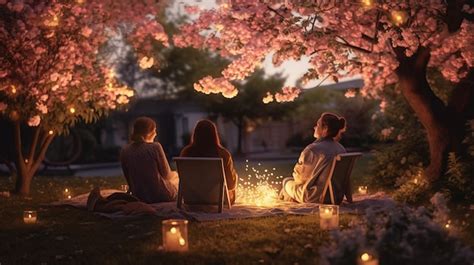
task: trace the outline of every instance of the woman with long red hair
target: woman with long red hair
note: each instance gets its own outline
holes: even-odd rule
[[[235,170],[230,152],[221,145],[216,126],[211,120],[201,120],[196,125],[192,136],[191,143],[182,149],[180,156],[185,157],[219,157],[223,159],[224,168],[226,181],[229,192],[230,200],[232,204],[235,202],[236,191],[235,193],[238,176]]]

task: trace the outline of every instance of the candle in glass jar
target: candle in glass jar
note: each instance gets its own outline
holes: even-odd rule
[[[339,215],[338,206],[336,205],[321,205],[319,208],[320,224],[320,228],[324,230],[337,229],[339,226]]]
[[[368,189],[367,186],[359,186],[358,189],[359,194],[360,194],[364,195],[368,193]]]
[[[37,221],[37,213],[36,211],[32,211],[26,210],[28,211],[24,211],[23,218],[25,224],[35,224]]]
[[[171,219],[169,220],[164,220],[162,223],[162,233],[163,247],[165,251],[188,251],[188,243],[187,226],[188,220],[181,220]]]

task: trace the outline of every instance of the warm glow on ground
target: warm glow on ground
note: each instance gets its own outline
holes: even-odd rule
[[[237,192],[237,197],[236,202],[244,204],[253,205],[261,207],[272,207],[278,203],[278,194],[281,187],[281,180],[284,176],[276,176],[275,173],[276,169],[274,168],[270,170],[263,167],[260,162],[256,167],[250,167],[247,160],[245,172],[247,173],[246,177],[240,177]]]

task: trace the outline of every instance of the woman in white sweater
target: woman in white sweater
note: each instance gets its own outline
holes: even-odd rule
[[[338,142],[334,140],[346,126],[346,122],[344,118],[338,116],[332,113],[323,113],[317,122],[314,128],[314,136],[316,140],[305,148],[302,152],[294,169],[291,177],[284,179],[283,183],[282,194],[283,199],[303,203],[307,202],[320,203],[325,203],[325,198],[323,198],[323,189],[329,175],[331,164],[335,156],[346,152],[345,148]]]

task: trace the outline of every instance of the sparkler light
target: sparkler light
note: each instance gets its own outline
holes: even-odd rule
[[[254,205],[260,207],[271,207],[278,203],[278,193],[282,182],[283,176],[275,176],[276,167],[270,170],[265,168],[259,163],[254,166],[249,166],[247,159],[246,161],[245,170],[247,174],[246,178],[240,177],[237,189],[237,197],[236,201],[243,204]]]

